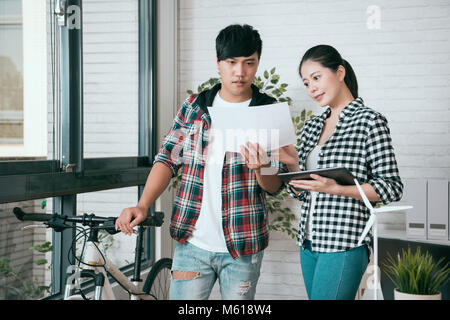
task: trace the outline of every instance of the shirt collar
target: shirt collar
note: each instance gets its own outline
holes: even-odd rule
[[[351,102],[342,110],[340,116],[339,114],[339,119],[343,119],[346,117],[351,117],[357,109],[363,106],[364,104],[363,100],[361,97],[357,97],[356,99]],[[328,118],[331,112],[331,108],[327,106],[327,109],[322,113],[320,117],[323,121],[327,118]]]
[[[196,102],[199,106],[205,113],[209,114],[207,107],[211,107],[215,97],[218,92],[221,88],[221,82],[209,90],[206,90],[200,93],[196,99]],[[275,98],[271,97],[264,93],[261,93],[259,89],[256,85],[252,84],[251,86],[252,90],[252,95],[251,100],[249,106],[257,106],[261,105],[272,104],[276,102]]]

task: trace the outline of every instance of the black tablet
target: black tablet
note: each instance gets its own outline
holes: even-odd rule
[[[296,180],[300,179],[305,180],[312,180],[309,174],[316,174],[327,178],[331,178],[335,180],[338,184],[343,185],[354,185],[354,177],[351,172],[347,169],[343,167],[339,167],[335,168],[329,168],[312,170],[295,172],[281,173],[277,174],[280,179],[285,182],[289,182],[291,180]]]

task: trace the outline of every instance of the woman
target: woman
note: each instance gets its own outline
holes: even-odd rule
[[[343,59],[336,49],[327,45],[319,45],[308,50],[302,58],[299,68],[299,73],[309,96],[323,107],[327,107],[323,113],[307,122],[303,129],[298,154],[290,147],[281,148],[280,161],[287,164],[290,171],[294,171],[338,167],[346,167],[357,178],[370,201],[385,203],[401,200],[403,187],[399,174],[386,118],[381,114],[364,105],[362,98],[358,97],[358,87],[355,74],[349,63]],[[370,214],[364,205],[356,186],[345,186],[337,184],[335,180],[312,174],[313,180],[299,180],[291,181],[287,189],[290,194],[302,202],[298,239],[303,276],[309,299],[354,299],[369,261],[369,247],[371,247],[371,235],[366,237],[361,247],[356,245]]]

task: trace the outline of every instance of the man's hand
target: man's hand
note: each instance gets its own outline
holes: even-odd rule
[[[121,214],[116,220],[115,226],[116,230],[120,229],[124,234],[129,235],[133,234],[133,228],[147,218],[147,209],[137,206],[123,209]]]
[[[253,170],[257,170],[262,167],[266,167],[270,166],[270,159],[266,151],[261,148],[258,143],[247,142],[245,146],[240,146],[240,152],[243,157],[246,164],[249,168]]]

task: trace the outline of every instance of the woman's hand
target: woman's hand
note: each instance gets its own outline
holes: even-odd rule
[[[288,183],[293,187],[301,189],[315,192],[319,192],[331,194],[340,194],[340,185],[336,183],[334,179],[327,178],[314,174],[310,175],[313,180],[292,180]]]
[[[272,153],[272,157],[282,163],[288,166],[290,172],[300,171],[299,164],[299,160],[298,153],[295,147],[291,144],[280,148]]]

